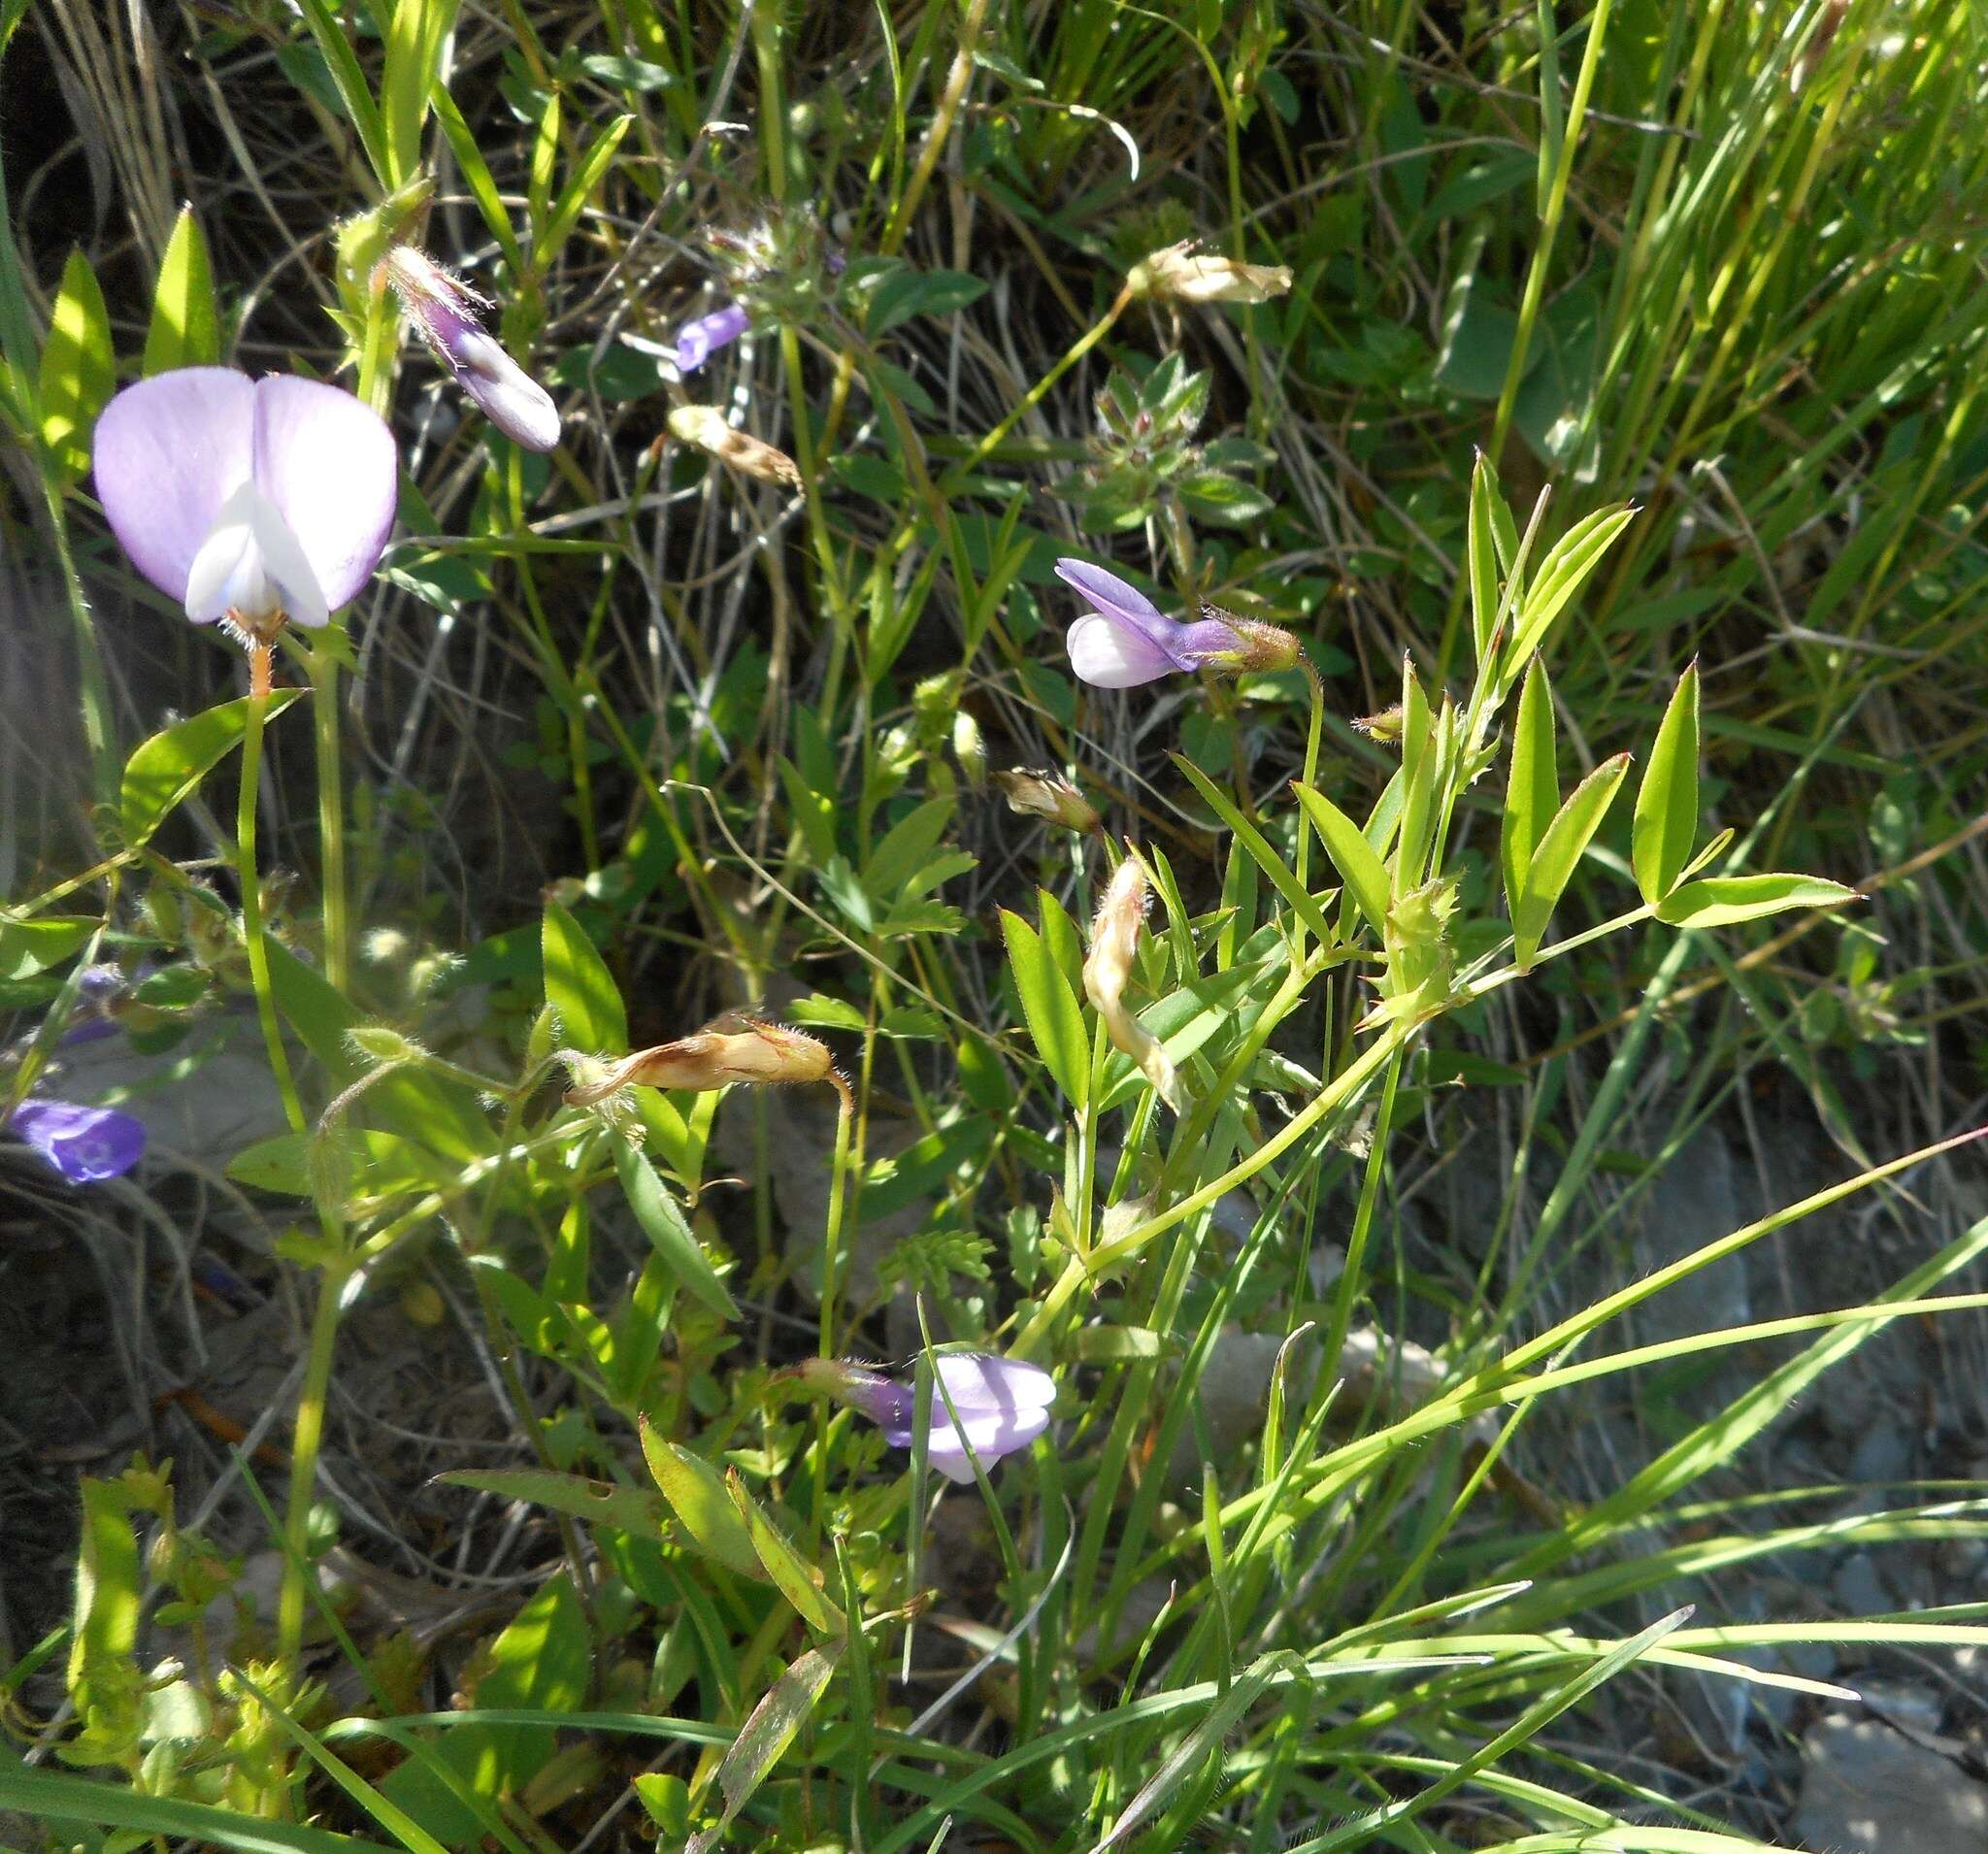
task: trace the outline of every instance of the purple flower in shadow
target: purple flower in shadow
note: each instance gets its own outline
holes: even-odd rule
[[[254,380],[232,368],[201,367],[169,371],[123,389],[111,401],[94,427],[93,471],[98,496],[116,536],[148,580],[183,606],[194,622],[228,621],[246,634],[266,639],[282,619],[318,627],[365,587],[384,548],[397,503],[397,449],[384,422],[351,394],[320,382],[282,376]]]
[[[1081,680],[1102,688],[1123,688],[1144,684],[1170,675],[1237,662],[1246,649],[1237,627],[1215,617],[1183,624],[1168,618],[1142,592],[1104,568],[1066,556],[1055,563],[1056,575],[1080,593],[1093,608],[1071,626],[1066,642],[1073,670]]]
[[[32,1147],[70,1184],[83,1184],[120,1175],[132,1170],[146,1151],[146,1127],[137,1118],[116,1110],[45,1099],[31,1099],[17,1107],[7,1123],[7,1128]]]
[[[1047,1429],[1057,1387],[1049,1374],[1032,1365],[984,1352],[938,1353],[934,1368],[946,1395],[935,1384],[931,1407],[927,1459],[933,1467],[961,1484],[975,1479],[969,1447],[984,1469],[1030,1444]],[[809,1361],[801,1373],[879,1425],[889,1445],[909,1448],[913,1440],[915,1395],[913,1387],[864,1368],[834,1361]],[[945,1406],[948,1398],[960,1420],[955,1424]]]
[[[551,396],[480,326],[480,314],[491,307],[488,301],[418,250],[399,246],[380,265],[426,344],[496,428],[524,448],[547,453],[558,447],[562,421]]]
[[[712,353],[743,336],[749,327],[750,319],[746,311],[735,302],[682,325],[677,336],[677,359],[679,373],[688,374],[704,366]]]

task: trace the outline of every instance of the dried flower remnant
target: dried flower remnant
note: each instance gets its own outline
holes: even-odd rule
[[[738,303],[727,303],[717,310],[685,323],[678,332],[676,343],[677,361],[679,373],[688,374],[701,369],[716,351],[741,338],[750,326],[750,315]]]
[[[416,248],[403,246],[391,250],[375,271],[376,287],[390,283],[426,345],[499,431],[524,448],[547,453],[558,446],[561,418],[550,396],[480,323],[491,303]]]
[[[959,1484],[976,1478],[968,1447],[985,1471],[1005,1456],[1026,1448],[1048,1428],[1057,1386],[1048,1373],[1034,1365],[989,1353],[966,1351],[937,1354],[927,1444],[927,1462]],[[834,1397],[878,1424],[891,1447],[910,1447],[914,1440],[915,1387],[867,1367],[839,1360],[805,1360],[794,1372],[804,1382]]]
[[[1126,291],[1135,299],[1162,299],[1197,304],[1216,302],[1264,303],[1290,290],[1293,273],[1285,266],[1256,266],[1196,249],[1197,241],[1190,240],[1151,252],[1127,274]]]
[[[749,477],[800,489],[804,486],[800,471],[793,458],[770,445],[731,426],[720,413],[712,407],[689,405],[673,408],[667,418],[668,429],[679,441],[703,450]]]
[[[570,1106],[588,1107],[606,1103],[631,1085],[695,1092],[714,1091],[736,1083],[793,1085],[827,1082],[845,1094],[847,1085],[834,1068],[831,1052],[819,1042],[790,1028],[737,1012],[727,1012],[691,1036],[646,1049],[608,1064],[567,1053],[577,1078],[563,1097]]]
[[[146,1151],[147,1134],[143,1122],[124,1112],[50,1099],[30,1099],[16,1109],[6,1123],[8,1129],[33,1148],[66,1182],[83,1184],[121,1175],[134,1168]]]
[[[182,605],[193,622],[224,624],[249,647],[259,676],[267,677],[267,650],[284,621],[318,628],[360,592],[377,567],[396,513],[398,458],[393,439],[380,417],[348,392],[320,382],[280,376],[254,380],[233,368],[204,367],[169,371],[127,387],[111,400],[94,428],[93,470],[97,492],[113,531],[146,579]]]
[[[994,772],[991,776],[1014,812],[1043,818],[1067,829],[1086,834],[1102,831],[1100,815],[1072,781],[1051,771],[1012,769]]]
[[[1085,994],[1100,1015],[1111,1044],[1134,1061],[1168,1106],[1179,1113],[1185,1105],[1177,1074],[1159,1040],[1143,1027],[1123,1001],[1149,898],[1145,872],[1136,856],[1128,856],[1113,875],[1092,927],[1091,945],[1082,970]]]

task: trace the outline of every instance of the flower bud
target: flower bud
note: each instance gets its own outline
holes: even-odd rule
[[[986,751],[983,737],[977,722],[970,712],[960,710],[952,718],[951,743],[954,755],[963,775],[972,785],[978,786],[987,778]]]
[[[390,283],[421,337],[466,393],[503,434],[525,448],[545,452],[557,447],[561,419],[551,398],[480,325],[480,315],[491,307],[490,302],[412,246],[392,248],[375,272],[376,284]]]
[[[571,1106],[598,1105],[631,1085],[693,1092],[714,1091],[738,1082],[760,1084],[802,1084],[823,1081],[845,1086],[834,1071],[831,1053],[821,1043],[793,1029],[730,1011],[692,1036],[634,1053],[568,1088],[564,1098]]]
[[[743,473],[767,481],[781,483],[798,489],[803,487],[803,478],[794,460],[780,450],[730,425],[719,412],[709,406],[688,405],[673,408],[666,418],[670,432],[680,442],[706,451]]]
[[[1404,709],[1398,702],[1373,715],[1354,719],[1352,724],[1354,728],[1381,745],[1397,745],[1402,740],[1405,724]]]
[[[1241,263],[1218,254],[1195,251],[1196,241],[1191,240],[1152,252],[1134,267],[1127,277],[1127,287],[1134,298],[1170,300],[1191,303],[1231,302],[1261,304],[1289,290],[1293,275],[1287,266],[1267,267]]]
[[[1123,1000],[1149,894],[1144,870],[1137,858],[1129,855],[1115,872],[1093,924],[1091,948],[1083,967],[1083,986],[1114,1047],[1131,1057],[1168,1106],[1179,1112],[1184,1105],[1177,1075],[1160,1041],[1142,1025]]]
[[[1102,829],[1100,815],[1073,782],[1050,771],[1012,769],[996,772],[991,777],[1004,794],[1011,809],[1018,814],[1038,816],[1070,830],[1095,834]]]

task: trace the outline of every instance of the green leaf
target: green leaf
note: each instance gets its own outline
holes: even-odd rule
[[[436,85],[430,93],[430,105],[483,220],[497,242],[514,276],[523,269],[522,255],[512,222],[480,147],[445,85]]]
[[[906,267],[888,272],[872,292],[868,316],[868,331],[873,340],[917,315],[949,314],[968,307],[984,294],[989,286],[985,280],[967,273],[948,270],[921,271]]]
[[[124,1483],[85,1477],[81,1482],[83,1521],[67,1682],[69,1696],[87,1730],[112,1738],[134,1727],[139,1695],[130,1677],[140,1617],[141,1576],[138,1547],[132,1527],[130,1495]]]
[[[336,86],[348,119],[352,123],[375,172],[389,190],[395,185],[381,118],[354,49],[346,36],[331,0],[296,0]]]
[[[1041,1057],[1073,1108],[1081,1111],[1087,1098],[1090,1051],[1082,1015],[1069,982],[1048,954],[1039,934],[1017,915],[1003,909],[1002,925],[1016,986],[1030,1033]]]
[[[543,276],[572,231],[635,118],[632,115],[623,115],[613,120],[591,145],[573,172],[533,243],[532,267]]]
[[[90,265],[80,250],[71,251],[51,312],[50,328],[42,352],[39,381],[41,435],[52,468],[66,483],[80,479],[89,464],[88,437],[95,419],[116,389],[116,367],[106,305]]]
[[[1387,869],[1357,824],[1323,794],[1295,780],[1292,787],[1353,900],[1376,934],[1384,937],[1392,891]]]
[[[134,847],[148,841],[167,816],[195,790],[208,772],[239,745],[245,733],[251,698],[243,697],[193,715],[150,737],[134,750],[124,767],[119,805],[121,827],[126,845]],[[268,717],[273,718],[302,697],[302,689],[280,689],[268,697]]]
[[[358,1196],[375,1199],[400,1194],[447,1190],[458,1182],[458,1169],[413,1141],[377,1129],[346,1129],[344,1135],[365,1161],[348,1187]],[[227,1177],[253,1188],[305,1198],[314,1196],[313,1156],[314,1135],[284,1134],[256,1142],[236,1154],[226,1167]]]
[[[1297,1656],[1286,1650],[1265,1655],[1234,1680],[1209,1708],[1200,1725],[1175,1747],[1118,1815],[1110,1832],[1095,1845],[1094,1854],[1104,1854],[1124,1844],[1139,1826],[1157,1810],[1182,1782],[1210,1757],[1219,1755],[1224,1739],[1276,1675],[1288,1673],[1301,1665]]]
[[[686,1448],[659,1438],[645,1415],[638,1424],[645,1459],[664,1498],[689,1540],[727,1569],[762,1583],[768,1578],[745,1522],[729,1497],[724,1480],[709,1463]]]
[[[1654,908],[1675,887],[1690,856],[1699,822],[1699,680],[1695,662],[1684,671],[1664,716],[1637,796],[1633,819],[1632,864],[1643,901]]]
[[[27,1770],[10,1753],[0,1754],[0,1806],[37,1823],[85,1824],[127,1831],[148,1838],[182,1841],[232,1850],[234,1854],[395,1854],[386,1845],[315,1828],[285,1824],[188,1802],[144,1795],[126,1786],[51,1771]]]
[[[219,328],[209,249],[200,225],[189,205],[182,207],[160,265],[141,368],[146,378],[177,368],[216,363],[219,357]]]
[[[1624,505],[1599,511],[1574,525],[1546,554],[1521,602],[1511,648],[1501,664],[1502,684],[1507,688],[1541,645],[1555,619],[1584,584],[1608,548],[1638,512],[1632,507]]]
[[[557,902],[547,902],[542,925],[542,949],[546,1001],[557,1014],[566,1040],[589,1054],[617,1055],[627,1050],[627,1029],[624,1006],[608,966],[579,922]]]
[[[373,1111],[447,1158],[465,1165],[486,1157],[494,1147],[493,1132],[474,1091],[456,1080],[403,1067],[368,1086],[355,1112]],[[357,1068],[346,1036],[359,1022],[356,1010],[317,971],[265,932],[264,939],[273,991],[280,1010],[337,1088],[355,1080]]]
[[[1474,641],[1480,665],[1492,655],[1495,627],[1500,606],[1498,557],[1494,529],[1493,504],[1502,499],[1495,471],[1481,450],[1477,455],[1472,478],[1468,519],[1467,561],[1473,609]]]
[[[1692,880],[1673,890],[1655,908],[1656,918],[1677,927],[1700,928],[1727,925],[1801,909],[1837,906],[1858,898],[1858,891],[1823,878],[1785,873],[1766,873]]]
[[[1502,823],[1501,857],[1508,909],[1516,911],[1537,844],[1560,805],[1556,767],[1555,722],[1550,685],[1542,662],[1535,658],[1526,675],[1515,720],[1507,803]]]
[[[838,1642],[821,1649],[812,1649],[797,1658],[758,1704],[742,1727],[717,1770],[716,1778],[725,1804],[715,1825],[689,1839],[684,1854],[708,1854],[793,1740],[837,1668],[845,1644]]]
[[[1513,917],[1515,961],[1522,970],[1532,963],[1553,910],[1627,773],[1631,757],[1625,753],[1606,761],[1577,785],[1546,829],[1535,849]]]
[[[430,94],[437,81],[442,46],[453,22],[460,0],[396,0],[386,34],[382,84],[383,135],[389,172],[382,177],[391,189],[415,174],[421,159],[420,139]]]
[[[737,1470],[730,1470],[725,1476],[726,1490],[746,1528],[749,1543],[767,1574],[812,1630],[829,1637],[844,1635],[848,1624],[840,1609],[821,1594],[822,1576],[786,1539],[751,1497]]]
[[[1176,753],[1170,756],[1178,770],[1186,777],[1320,945],[1331,945],[1336,938],[1318,901],[1299,884],[1294,874],[1264,837],[1189,757]]]
[[[640,1489],[545,1470],[511,1471],[455,1471],[437,1477],[445,1482],[548,1508],[584,1521],[613,1526],[634,1538],[655,1541],[668,1524],[668,1508],[659,1497]]]
[[[592,1652],[585,1616],[568,1575],[554,1575],[481,1652],[483,1669],[477,1682],[477,1704],[487,1710],[529,1709],[546,1715],[546,1724],[471,1723],[453,1727],[435,1742],[430,1762],[401,1764],[379,1786],[382,1793],[429,1832],[453,1847],[476,1839],[480,1826],[464,1800],[454,1795],[441,1772],[447,1771],[479,1799],[492,1802],[520,1790],[556,1753],[555,1716],[579,1710],[585,1704]]]
[[[0,980],[16,983],[65,960],[82,947],[102,924],[94,918],[79,916],[52,916],[21,921],[0,922]]]
[[[682,1213],[644,1155],[616,1137],[613,1141],[615,1166],[623,1192],[649,1241],[682,1289],[727,1322],[738,1319],[740,1311],[690,1229]]]
[[[1440,756],[1437,752],[1437,732],[1428,700],[1409,659],[1405,657],[1401,734],[1401,776],[1402,807],[1395,865],[1404,894],[1420,885],[1424,861],[1434,830],[1434,802]]]

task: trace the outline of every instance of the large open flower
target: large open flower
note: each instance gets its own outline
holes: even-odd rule
[[[1076,676],[1096,687],[1114,688],[1137,686],[1171,675],[1232,663],[1242,656],[1245,646],[1236,626],[1215,617],[1183,624],[1167,618],[1147,597],[1112,573],[1085,561],[1065,556],[1054,564],[1057,575],[1080,593],[1094,609],[1072,624],[1066,643]]]
[[[248,636],[266,638],[282,620],[318,627],[363,589],[379,562],[395,515],[398,452],[384,422],[350,393],[293,376],[253,379],[231,368],[202,367],[169,371],[126,388],[110,401],[95,428],[93,469],[98,495],[116,537],[148,580],[182,603],[194,622],[229,621]]]

